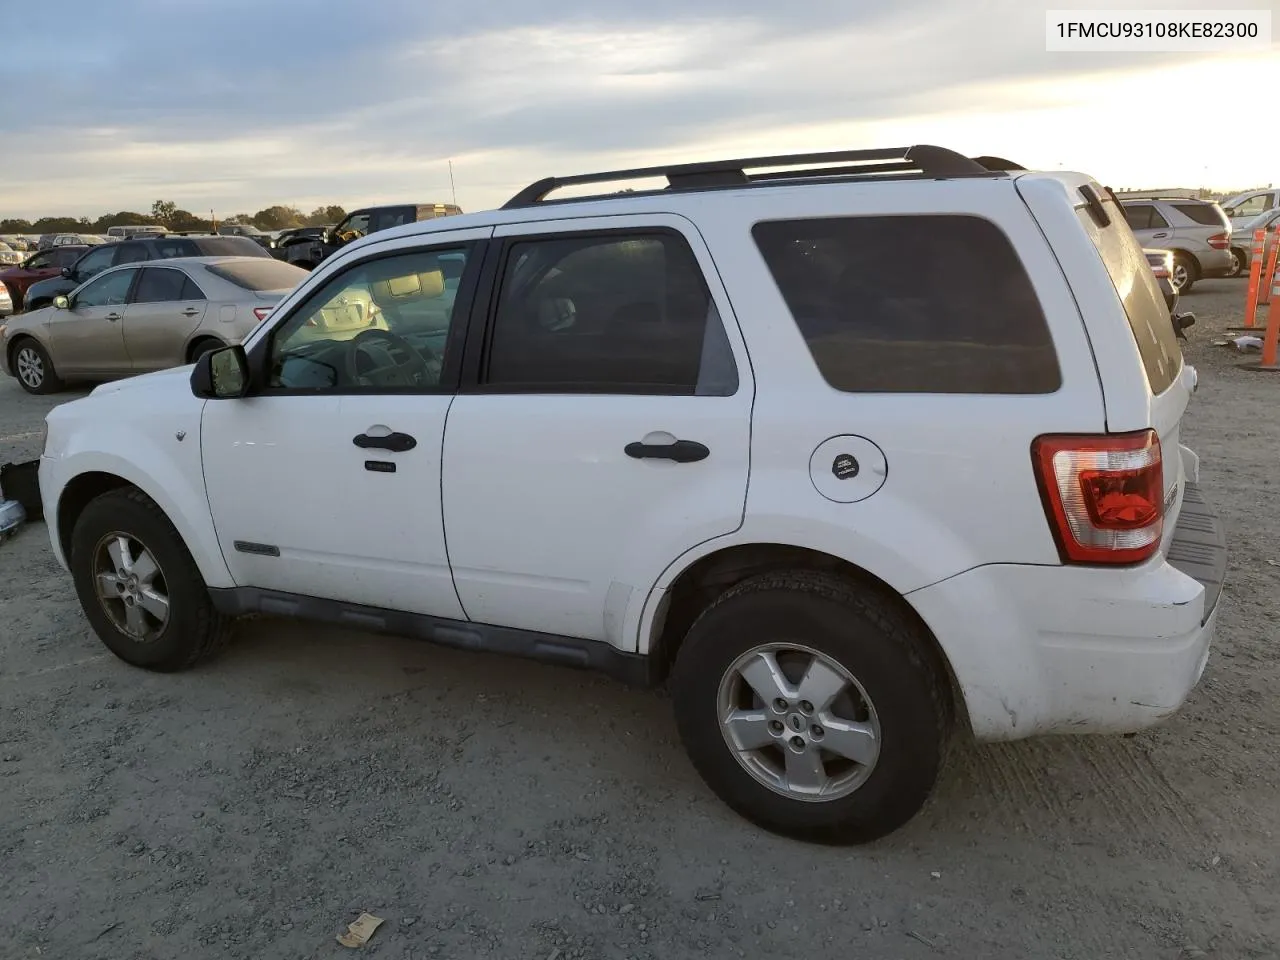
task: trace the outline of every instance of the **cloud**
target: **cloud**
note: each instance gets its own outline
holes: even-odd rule
[[[115,0],[112,4],[86,3],[54,22],[28,4],[7,22],[11,97],[0,106],[0,129],[6,130],[0,216],[145,207],[162,195],[192,209],[246,210],[277,202],[309,203],[447,199],[449,157],[468,206],[489,205],[539,175],[583,169],[617,158],[630,165],[654,157],[702,158],[712,144],[738,142],[781,153],[824,130],[845,136],[902,118],[1026,109],[1017,92],[1034,81],[1046,102],[1072,99],[1047,85],[1101,70],[1146,71],[1175,62],[1168,58],[1044,53],[1042,9],[1014,0],[922,0],[793,4],[708,0],[697,3],[554,0],[463,4],[401,0],[223,1]]]

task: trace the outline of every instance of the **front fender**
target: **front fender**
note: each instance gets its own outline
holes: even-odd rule
[[[77,477],[94,471],[114,475],[137,487],[159,505],[176,528],[209,587],[220,588],[235,586],[218,544],[207,500],[200,457],[199,412],[181,440],[176,437],[181,428],[164,433],[141,433],[133,424],[110,425],[109,421],[96,421],[92,435],[72,434],[57,459],[46,457],[41,460],[40,479],[42,497],[46,504],[58,505],[68,484]],[[52,546],[65,567],[68,558],[62,557],[58,524],[58,508],[46,509]]]

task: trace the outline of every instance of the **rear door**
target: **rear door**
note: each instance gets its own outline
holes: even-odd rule
[[[187,362],[186,349],[188,339],[202,322],[207,306],[203,293],[185,272],[177,268],[153,266],[143,268],[125,312],[124,324],[124,341],[134,371],[140,373],[181,365]]]
[[[683,217],[648,215],[510,225],[495,230],[493,261],[485,262],[491,300],[470,333],[461,391],[449,412],[443,455],[442,492],[449,557],[459,598],[470,620],[634,648],[635,637],[623,637],[621,627],[632,594],[644,595],[667,564],[701,542],[732,532],[742,521],[748,479],[753,383],[749,364],[723,289],[700,236]]]

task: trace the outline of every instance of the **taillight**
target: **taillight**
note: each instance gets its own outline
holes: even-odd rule
[[[1229,234],[1225,233],[1220,233],[1209,237],[1207,242],[1213,249],[1224,250],[1229,247]]]
[[[1163,469],[1160,442],[1154,429],[1128,434],[1088,436],[1065,435],[1037,437],[1032,446],[1033,461],[1045,506],[1063,562],[1095,564],[1129,564],[1144,561],[1158,551],[1163,528]]]
[[[272,308],[268,307],[259,307],[253,308],[253,312],[256,318],[259,323],[265,320],[270,313]]]

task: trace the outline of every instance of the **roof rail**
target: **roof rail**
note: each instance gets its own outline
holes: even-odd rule
[[[1024,170],[1027,169],[1023,166],[1003,158],[991,156],[980,156],[972,159],[989,171],[1003,171]]]
[[[693,190],[734,187],[812,179],[875,179],[894,174],[910,174],[926,178],[949,178],[999,175],[1004,170],[994,170],[957,152],[933,145],[916,145],[908,147],[786,155],[671,165],[545,178],[527,186],[504,204],[503,209],[525,207],[546,201],[548,194],[567,186],[665,177],[669,190]]]

